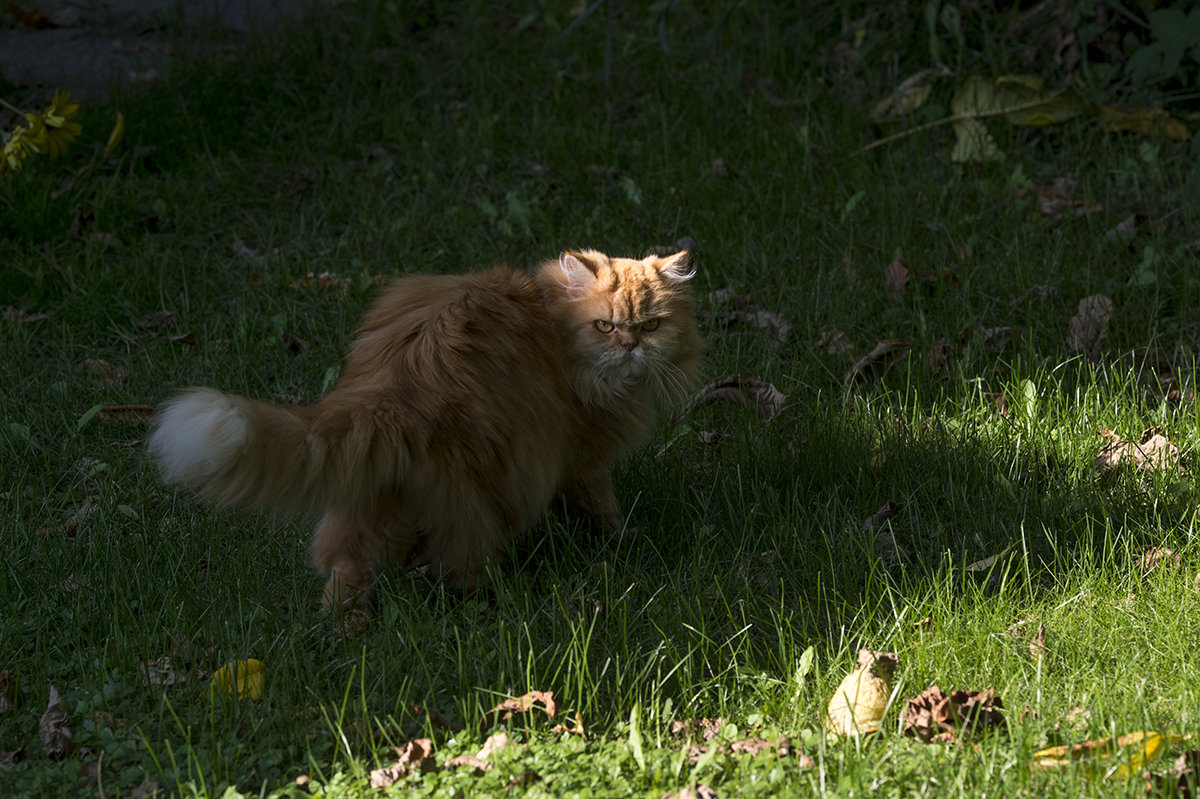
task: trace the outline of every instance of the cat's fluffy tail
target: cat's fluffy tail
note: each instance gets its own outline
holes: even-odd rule
[[[385,407],[373,404],[370,397],[339,397],[336,391],[312,406],[280,407],[207,388],[194,388],[175,396],[158,409],[147,445],[166,482],[187,485],[206,498],[223,505],[272,508],[288,511],[322,511],[331,507],[348,509],[372,504],[381,492],[395,487],[407,469],[409,458],[401,436],[388,435],[393,420]]]

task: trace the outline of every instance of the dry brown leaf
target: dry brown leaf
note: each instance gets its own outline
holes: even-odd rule
[[[0,750],[0,772],[9,771],[20,761],[24,759],[25,750],[23,745],[14,750]]]
[[[1127,441],[1109,430],[1101,433],[1109,440],[1098,452],[1095,463],[1096,468],[1102,472],[1108,472],[1124,464],[1133,464],[1136,468],[1146,471],[1173,469],[1180,470],[1180,458],[1178,450],[1162,433],[1161,428],[1153,427],[1145,430],[1137,443]]]
[[[718,377],[704,386],[692,399],[685,410],[685,414],[705,405],[720,401],[732,402],[743,407],[753,407],[762,421],[770,421],[785,405],[788,398],[771,384],[754,377],[743,375]]]
[[[74,534],[88,519],[97,509],[95,503],[85,502],[64,518],[63,522],[57,525],[53,529],[46,527],[40,527],[37,531],[37,535],[47,535],[51,534],[69,536]]]
[[[69,755],[74,748],[73,734],[67,725],[68,721],[68,714],[61,707],[62,699],[56,687],[52,685],[49,688],[49,697],[48,704],[39,721],[39,735],[49,757],[56,760],[61,759]]]
[[[873,531],[881,527],[888,520],[895,516],[899,510],[899,506],[891,500],[888,500],[873,514],[864,521],[864,528],[868,531]]]
[[[446,768],[467,766],[475,769],[480,773],[485,773],[493,768],[495,764],[482,760],[476,755],[465,754],[456,756],[447,760],[444,764]]]
[[[51,314],[39,312],[35,313],[28,313],[12,306],[6,306],[3,311],[2,316],[5,321],[23,324],[41,321],[50,318]]]
[[[1082,353],[1091,360],[1095,360],[1107,338],[1107,330],[1115,311],[1115,306],[1112,300],[1104,295],[1098,294],[1080,299],[1076,314],[1069,322],[1067,343],[1070,350]]]
[[[545,692],[533,690],[518,698],[506,699],[487,712],[480,721],[478,726],[480,730],[486,730],[500,723],[506,723],[515,718],[528,715],[536,708],[542,710],[548,718],[553,718],[557,711],[552,692]]]
[[[160,784],[156,781],[147,777],[146,779],[129,794],[129,799],[151,799],[151,797],[156,797],[161,793],[165,794]]]
[[[577,711],[572,720],[572,726],[568,727],[567,725],[560,723],[551,728],[551,732],[556,733],[566,733],[586,737],[586,732],[582,720],[581,714]]]
[[[725,725],[725,721],[721,716],[713,719],[708,718],[681,720],[672,721],[668,731],[672,737],[680,737],[688,739],[695,739],[712,740],[718,737],[721,730]]]
[[[102,420],[115,423],[131,425],[147,424],[152,418],[156,410],[155,406],[143,404],[133,404],[103,403],[98,415]]]
[[[828,355],[843,356],[853,361],[859,358],[858,350],[842,330],[829,330],[823,327],[815,344]]]
[[[931,372],[941,372],[951,355],[956,354],[959,348],[957,344],[948,338],[942,337],[937,340],[933,345],[930,350],[927,357],[927,364]]]
[[[187,682],[191,676],[185,671],[180,671],[174,668],[170,656],[165,656],[161,658],[140,662],[138,668],[144,684],[148,686],[157,685],[168,687],[177,684]]]
[[[877,342],[870,352],[852,365],[845,375],[843,382],[846,389],[851,390],[858,384],[863,383],[882,374],[893,362],[907,355],[909,348],[908,342],[903,339],[888,339]]]
[[[128,370],[121,366],[115,366],[106,360],[87,358],[82,361],[81,368],[88,375],[100,378],[106,385],[114,387],[122,384],[128,376]]]
[[[1003,704],[992,688],[982,692],[959,690],[947,695],[935,684],[917,696],[907,701],[903,719],[903,734],[927,742],[951,742],[963,739],[976,732],[982,732],[986,728],[998,727],[1004,723]]]
[[[1137,564],[1143,576],[1147,576],[1154,571],[1161,567],[1178,567],[1182,565],[1182,556],[1178,552],[1166,547],[1152,547],[1143,552]]]
[[[1061,177],[1055,179],[1051,186],[1034,186],[1028,189],[1019,189],[1015,195],[1019,198],[1037,198],[1040,213],[1056,220],[1066,217],[1076,217],[1103,211],[1103,205],[1099,203],[1088,203],[1075,197],[1078,189],[1077,181],[1069,178]]]
[[[375,788],[386,788],[411,773],[426,773],[437,769],[437,764],[433,754],[432,740],[428,739],[417,739],[393,749],[399,759],[389,767],[372,770],[370,774],[370,787]]]
[[[941,282],[953,289],[961,289],[961,283],[956,273],[950,268],[944,268],[940,274],[936,272],[913,269],[905,259],[896,259],[885,268],[884,281],[890,298],[895,302],[900,301],[907,293],[909,288],[914,282],[929,285],[935,285]]]
[[[744,753],[752,755],[756,755],[765,751],[774,751],[778,754],[778,748],[777,743],[756,737],[732,741],[729,746],[731,751],[735,753]]]
[[[57,23],[39,9],[26,9],[15,3],[11,2],[6,5],[7,11],[19,22],[28,27],[36,29],[48,29],[57,27]]]
[[[477,754],[477,757],[485,760],[498,751],[507,747],[510,743],[508,734],[504,732],[500,732],[489,736],[485,741],[483,746]]]
[[[1045,625],[1040,623],[1029,645],[1029,651],[1032,658],[1036,661],[1044,659],[1046,651],[1046,636]]]

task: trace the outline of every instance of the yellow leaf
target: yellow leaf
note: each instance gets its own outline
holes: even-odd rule
[[[123,136],[125,128],[125,120],[122,112],[118,112],[116,122],[108,140],[105,151],[107,155],[111,155],[120,142]]]
[[[226,698],[248,698],[254,700],[260,699],[264,689],[265,667],[261,661],[254,659],[233,661],[217,670],[212,676],[210,691],[212,695],[219,695]]]
[[[1140,774],[1147,764],[1158,756],[1170,745],[1183,740],[1188,736],[1160,733],[1153,731],[1141,731],[1110,738],[1090,740],[1079,744],[1051,747],[1034,753],[1031,767],[1041,770],[1052,770],[1068,767],[1073,763],[1086,762],[1088,777],[1102,776],[1108,778],[1115,776],[1125,778]]]
[[[1165,109],[1103,106],[1100,110],[1099,118],[1102,127],[1109,132],[1130,132],[1142,135],[1163,134],[1176,141],[1181,141],[1190,137],[1190,131],[1186,124],[1173,118]]]

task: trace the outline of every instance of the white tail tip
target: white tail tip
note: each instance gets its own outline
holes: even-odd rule
[[[247,421],[231,398],[215,389],[191,389],[171,399],[158,410],[148,442],[149,453],[158,466],[165,482],[195,485],[203,482],[232,461],[248,440]]]

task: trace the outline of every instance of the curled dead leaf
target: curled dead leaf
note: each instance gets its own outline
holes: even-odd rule
[[[829,330],[823,327],[815,344],[827,354],[846,357],[852,361],[856,360],[860,357],[857,348],[844,332],[840,330]]]
[[[552,718],[556,715],[557,709],[553,696],[553,692],[546,692],[533,690],[520,697],[504,700],[487,712],[480,721],[478,726],[480,730],[485,730],[502,723],[506,723],[515,718],[528,715],[536,708],[544,712],[548,718]]]
[[[904,714],[903,734],[927,742],[951,742],[964,739],[973,734],[1002,726],[1004,722],[1003,704],[992,688],[982,691],[957,690],[947,695],[935,684],[917,696],[907,701]]]
[[[907,355],[909,348],[908,342],[904,339],[888,339],[879,341],[866,356],[862,357],[851,366],[844,377],[843,384],[847,390],[852,390],[856,386],[881,375],[891,364]]]
[[[155,406],[144,404],[123,404],[106,402],[102,404],[101,409],[98,414],[100,419],[110,422],[129,425],[136,425],[148,423],[152,418],[156,410]]]
[[[753,407],[762,421],[769,421],[786,405],[787,397],[771,384],[754,377],[743,375],[736,375],[717,378],[704,386],[691,400],[685,410],[687,414],[698,408],[718,401],[729,402],[745,407]]]
[[[1153,547],[1144,551],[1138,561],[1138,567],[1143,577],[1147,576],[1161,567],[1179,567],[1182,563],[1182,556],[1178,552],[1166,547]]]
[[[1080,299],[1076,314],[1069,323],[1067,343],[1070,350],[1083,353],[1090,360],[1095,360],[1106,340],[1108,327],[1114,315],[1115,306],[1112,300],[1104,295],[1098,294]]]
[[[1179,449],[1162,434],[1161,428],[1153,427],[1143,431],[1138,443],[1127,441],[1107,430],[1108,443],[1102,446],[1097,455],[1095,463],[1096,468],[1102,472],[1112,471],[1122,465],[1131,464],[1144,471],[1167,470],[1181,470]]]
[[[1101,203],[1088,203],[1076,197],[1078,193],[1078,183],[1071,178],[1059,177],[1054,180],[1051,186],[1034,186],[1027,189],[1019,189],[1016,193],[1017,198],[1036,198],[1040,212],[1051,219],[1057,220],[1066,217],[1077,217],[1104,211]]]
[[[433,748],[431,739],[416,739],[393,749],[398,758],[391,766],[370,771],[370,787],[375,788],[386,788],[411,773],[426,773],[437,769],[437,764],[433,754]]]
[[[49,689],[49,697],[48,704],[39,721],[39,735],[48,755],[51,759],[60,760],[71,754],[74,748],[73,733],[67,725],[69,717],[62,707],[62,698],[55,686],[51,685]]]

